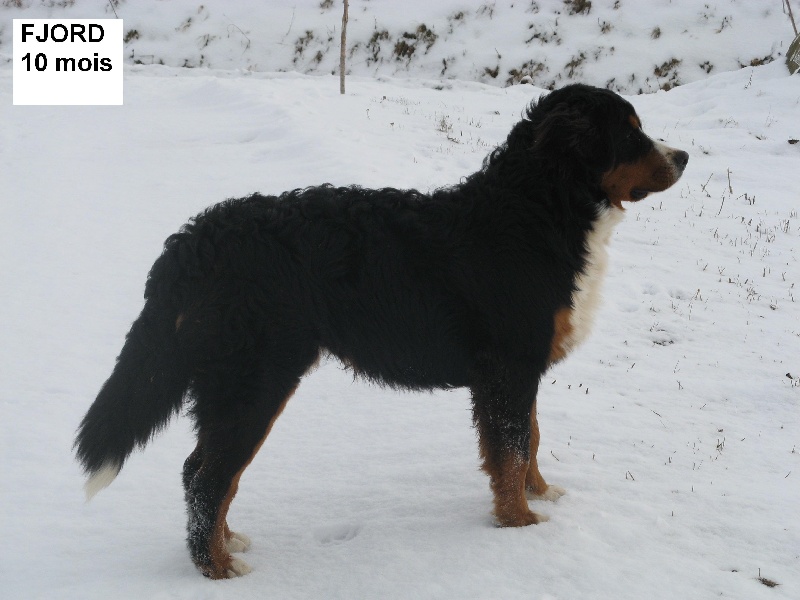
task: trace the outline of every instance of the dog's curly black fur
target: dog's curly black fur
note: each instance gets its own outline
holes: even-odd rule
[[[413,190],[317,186],[273,196],[254,195],[221,203],[203,212],[166,241],[164,252],[154,264],[145,287],[145,308],[132,326],[113,372],[83,420],[76,441],[78,458],[91,478],[87,491],[93,492],[111,481],[135,446],[142,446],[177,411],[188,393],[198,433],[198,445],[186,462],[183,477],[189,514],[189,546],[194,563],[210,578],[246,573],[246,565],[229,554],[245,547],[244,537],[228,530],[225,515],[242,473],[303,376],[324,351],[335,356],[359,375],[383,385],[419,390],[467,386],[471,390],[481,454],[495,497],[495,514],[500,525],[527,525],[543,519],[528,509],[524,490],[553,499],[563,491],[544,482],[535,463],[538,440],[535,401],[540,376],[576,342],[584,288],[595,285],[596,233],[622,203],[668,187],[681,175],[688,156],[645,137],[631,105],[610,91],[575,85],[553,92],[531,106],[504,143],[488,156],[482,169],[459,184],[427,194]]]

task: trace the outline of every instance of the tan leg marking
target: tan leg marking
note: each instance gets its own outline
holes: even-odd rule
[[[531,414],[530,462],[526,476],[526,495],[529,500],[546,500],[555,501],[567,491],[559,486],[548,485],[539,471],[537,457],[540,440],[540,435],[536,410],[535,405]]]
[[[536,495],[541,495],[546,491],[547,485],[538,468],[537,456],[540,438],[536,408],[534,407],[531,413],[530,459],[529,466],[526,476],[526,490]]]
[[[494,497],[494,514],[500,527],[517,527],[540,523],[549,520],[546,516],[534,513],[529,509],[525,495],[525,477],[529,464],[518,456],[510,455],[498,468],[494,468],[485,461],[484,468],[490,476],[490,484]]]

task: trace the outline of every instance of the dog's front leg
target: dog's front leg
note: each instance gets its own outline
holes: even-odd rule
[[[541,500],[556,501],[567,492],[565,489],[556,485],[548,485],[540,472],[538,467],[537,456],[540,439],[540,435],[535,403],[531,412],[530,464],[526,477],[526,495],[529,500]]]
[[[478,433],[483,470],[489,475],[491,488],[494,495],[494,513],[499,525],[516,527],[539,523],[548,520],[546,516],[534,513],[529,509],[525,493],[526,479],[530,464],[531,416],[538,386],[538,380],[531,381],[529,376],[520,376],[517,370],[510,368],[501,361],[492,360],[484,362],[477,371],[471,386],[473,406],[473,420]]]

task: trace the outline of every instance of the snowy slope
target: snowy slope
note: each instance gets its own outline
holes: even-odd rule
[[[489,480],[480,472],[467,392],[403,395],[353,381],[335,361],[327,362],[305,380],[246,474],[231,510],[230,524],[253,537],[250,575],[233,581],[207,582],[194,569],[183,542],[185,517],[179,473],[193,442],[188,419],[180,417],[142,453],[134,454],[115,483],[86,505],[70,447],[76,426],[111,368],[128,326],[140,309],[144,278],[165,237],[210,203],[257,190],[268,193],[321,182],[429,188],[452,183],[476,169],[541,89],[457,81],[351,77],[344,97],[334,77],[149,66],[127,67],[124,107],[12,107],[10,69],[0,69],[0,521],[0,598],[19,599],[390,598],[583,599],[793,599],[800,596],[800,207],[799,193],[800,83],[778,62],[710,76],[666,92],[631,97],[649,132],[692,154],[681,184],[632,207],[614,237],[604,306],[588,343],[546,376],[540,397],[541,467],[546,479],[569,489],[559,503],[534,506],[552,521],[517,531],[492,527]],[[151,10],[177,9],[177,2],[157,2]]]
[[[782,59],[794,34],[782,0],[715,0],[709,3],[680,0],[486,0],[471,3],[462,0],[350,0],[348,32],[348,73],[363,76],[417,77],[468,80],[504,86],[528,76],[536,85],[550,89],[573,80],[629,93],[650,92],[701,79],[713,74]],[[133,63],[264,72],[287,71],[325,75],[339,72],[339,45],[342,15],[342,0],[273,0],[255,3],[251,0],[154,1],[150,0],[71,0],[67,1],[16,0],[0,3],[0,17],[120,18],[124,20],[126,62]],[[11,27],[0,23],[0,58],[11,59]]]

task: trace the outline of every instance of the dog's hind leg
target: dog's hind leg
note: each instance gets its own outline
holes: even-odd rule
[[[524,526],[546,521],[548,517],[531,512],[525,494],[525,485],[530,461],[531,415],[539,381],[530,381],[530,377],[521,377],[501,363],[486,361],[476,373],[471,387],[473,404],[473,420],[479,435],[480,452],[483,460],[482,467],[490,477],[490,484],[494,497],[494,514],[500,526]]]
[[[193,410],[198,430],[198,445],[185,462],[183,478],[188,514],[188,545],[193,562],[208,577],[215,579],[239,576],[250,572],[250,567],[241,559],[232,557],[230,553],[245,550],[249,545],[249,539],[244,535],[231,532],[227,524],[227,512],[238,489],[239,479],[256,454],[299,382],[300,378],[316,357],[316,353],[296,353],[286,350],[286,356],[291,356],[291,365],[278,366],[262,357],[240,356],[197,375],[192,387],[195,400]]]
[[[559,486],[553,485],[548,485],[539,471],[537,457],[540,439],[540,435],[537,416],[536,406],[534,405],[531,411],[531,418],[530,461],[528,471],[526,477],[526,495],[529,500],[546,500],[555,501],[567,492],[565,489]]]
[[[187,505],[193,504],[193,499],[190,493],[191,485],[195,476],[203,463],[203,440],[199,439],[195,449],[185,461],[183,471],[183,486],[186,493],[186,499]],[[226,521],[224,525],[224,539],[228,553],[233,553],[246,552],[249,548],[251,544],[249,537],[241,533],[234,532],[229,529]]]

